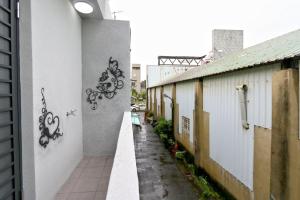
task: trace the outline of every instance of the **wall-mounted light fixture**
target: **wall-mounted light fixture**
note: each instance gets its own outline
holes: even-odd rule
[[[82,1],[77,1],[79,2],[75,2],[74,6],[77,11],[84,14],[88,14],[92,13],[94,9],[92,5],[90,3]]]
[[[236,87],[237,92],[238,90],[238,95],[240,104],[241,116],[242,124],[243,128],[248,129],[249,129],[249,125],[247,117],[247,94],[248,88],[246,84],[243,84]]]

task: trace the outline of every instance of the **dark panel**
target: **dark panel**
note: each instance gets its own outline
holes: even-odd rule
[[[4,153],[0,153],[0,169],[4,168],[9,165],[13,162],[12,153],[8,151],[7,152],[6,151],[4,155]]]
[[[6,11],[2,12],[4,11],[0,12],[0,20],[6,23],[10,23],[10,13]]]
[[[10,39],[10,28],[7,26],[0,23],[0,35],[2,35],[6,37],[9,37]]]
[[[1,127],[0,130],[0,145],[4,142],[9,141],[7,140],[12,140],[13,138],[12,130],[11,126],[6,126],[8,127]]]
[[[0,112],[0,121],[3,122],[8,122],[12,121],[12,118],[11,111],[7,111],[9,112]]]
[[[10,59],[10,55],[6,54],[0,52],[0,64],[11,65]]]
[[[8,40],[4,38],[1,38],[0,36],[0,45],[3,50],[10,51],[11,50],[10,47],[10,40]]]
[[[18,52],[17,45],[18,37],[17,28],[18,20],[16,19],[15,10],[17,0],[0,0],[0,200],[4,199],[19,200],[21,199],[21,179],[20,156],[19,121],[19,79]]]
[[[11,166],[5,166],[7,167],[3,168],[2,172],[0,174],[0,180],[7,180],[11,178],[13,173],[13,166],[9,165]],[[0,189],[0,194],[3,194],[3,192],[1,192],[1,187]],[[12,189],[11,186],[10,189]]]
[[[11,92],[11,83],[7,82],[9,83],[1,82],[1,79],[0,81],[0,94],[10,94]]]
[[[9,80],[11,79],[11,69],[2,67],[0,66],[0,79]],[[4,65],[7,66],[9,65]],[[1,62],[0,64],[1,65]]]
[[[0,155],[5,153],[11,150],[12,147],[12,143],[10,139],[9,141],[3,142],[1,143],[0,148]]]
[[[2,6],[8,9],[10,8],[10,0],[0,0],[0,6]]]
[[[11,191],[12,191],[14,187],[13,184],[13,180],[9,180],[9,182],[5,184],[2,188],[0,186],[0,199],[3,200],[1,199],[5,200],[4,199],[6,200],[8,196],[11,196]],[[0,183],[1,185],[1,181]]]
[[[10,108],[12,105],[11,101],[11,97],[0,97],[0,108],[1,110],[4,109]]]

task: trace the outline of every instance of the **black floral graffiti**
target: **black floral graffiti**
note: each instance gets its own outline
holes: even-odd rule
[[[55,140],[64,134],[60,132],[59,124],[60,126],[60,121],[58,116],[54,116],[52,112],[50,112],[47,110],[47,106],[44,94],[44,88],[41,89],[42,98],[42,102],[43,106],[42,110],[42,114],[39,118],[39,124],[40,122],[39,129],[41,131],[41,135],[39,139],[39,143],[42,147],[46,148],[49,143],[49,141],[50,139]]]
[[[124,84],[123,80],[119,80],[122,78],[125,78],[123,71],[119,69],[118,61],[117,60],[113,60],[111,56],[109,60],[109,65],[107,69],[102,74],[98,81],[98,83],[95,90],[90,88],[89,87],[86,91],[87,96],[87,102],[91,104],[91,109],[96,110],[98,106],[97,99],[101,100],[104,97],[111,99],[117,94],[117,90],[123,88]]]

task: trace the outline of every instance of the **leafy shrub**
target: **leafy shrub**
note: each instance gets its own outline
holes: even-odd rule
[[[177,151],[175,155],[176,159],[183,160],[184,160],[185,156],[185,153],[187,152],[183,151]]]
[[[206,179],[200,176],[196,179],[196,183],[202,190],[203,191],[201,195],[200,200],[204,200],[210,198],[219,199],[221,198],[219,194],[216,192],[214,190],[207,181]]]
[[[165,120],[164,118],[160,118],[157,123],[157,124],[154,129],[154,132],[159,135],[164,134],[166,134],[168,139],[172,139],[173,137],[172,125],[172,121],[170,120]]]

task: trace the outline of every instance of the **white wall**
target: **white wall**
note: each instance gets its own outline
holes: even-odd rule
[[[266,128],[271,128],[272,110],[272,73],[281,67],[277,65],[275,66],[257,68],[230,73],[209,78],[204,78],[203,85],[203,91],[204,111],[209,112],[209,127],[210,133],[209,135],[210,157],[231,173],[239,180],[252,190],[253,188],[253,165],[254,125],[260,126]],[[242,127],[240,105],[236,86],[247,83],[248,89],[247,97],[248,101],[247,107],[248,111],[248,122],[251,127],[247,130]]]
[[[192,81],[182,82],[176,84],[176,103],[179,104],[179,133],[183,134],[182,133],[182,116],[186,117],[190,119],[190,142],[193,142],[193,116],[193,112],[195,108],[195,83],[192,79]]]
[[[26,117],[33,117],[34,141],[33,139],[35,167],[35,179],[36,199],[51,200],[76,166],[82,157],[82,123],[81,106],[82,76],[81,43],[81,20],[71,4],[68,0],[31,0],[32,18],[32,41],[33,85],[33,116],[23,116]],[[64,135],[56,140],[51,140],[46,148],[40,147],[39,140],[41,134],[39,130],[39,117],[42,113],[41,90],[44,86],[47,106],[48,111],[51,111],[60,118],[60,128]],[[66,112],[72,109],[77,109],[76,116],[66,117]]]
[[[156,93],[157,105],[157,109],[156,107],[157,111],[157,115],[158,113],[160,116],[161,112],[160,114],[161,106],[161,100],[160,95],[161,97],[161,89],[162,88],[158,87],[156,89]]]
[[[172,103],[170,99],[168,98],[164,98],[165,106],[165,119],[170,120],[172,120],[172,110],[171,103]],[[164,94],[165,94],[172,98],[172,87],[174,86],[170,85],[165,85],[164,88]]]
[[[131,87],[130,74],[130,29],[129,22],[125,21],[106,20],[98,21],[100,20],[85,19],[82,23],[82,35],[83,57],[83,82],[82,95],[83,117],[83,131],[84,135],[83,140],[83,149],[85,155],[114,155],[124,111],[130,111],[130,91]],[[101,100],[97,99],[98,107],[95,111],[91,109],[91,105],[87,101],[86,89],[91,88],[95,90],[102,73],[106,71],[109,65],[109,61],[110,57],[118,61],[119,69],[123,71],[124,78],[120,78],[124,83],[124,87],[116,90],[116,94],[111,100],[105,97]]]

